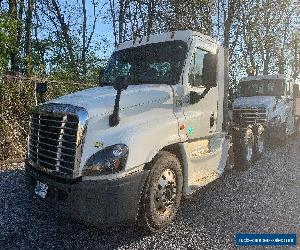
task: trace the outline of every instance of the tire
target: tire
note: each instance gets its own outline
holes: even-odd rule
[[[280,136],[279,141],[280,145],[285,145],[287,143],[288,137],[287,130],[287,126],[285,122],[284,124],[282,124]]]
[[[240,171],[244,171],[248,170],[253,163],[254,161],[254,155],[255,147],[254,136],[253,132],[251,128],[247,128],[245,131],[241,132],[237,132],[234,136],[233,142],[234,146],[234,161],[235,169]]]
[[[224,170],[224,175],[228,174],[233,168],[234,170],[234,157],[233,148],[233,144],[231,143],[228,151],[226,164]]]
[[[183,180],[181,165],[177,157],[173,154],[165,151],[158,152],[158,154],[150,164],[150,172],[147,180],[145,184],[140,204],[139,217],[138,222],[140,227],[142,227],[147,233],[155,233],[163,230],[171,223],[175,216],[179,207],[182,198]]]
[[[257,160],[261,158],[265,151],[266,144],[266,140],[265,131],[264,127],[260,125],[256,129],[254,139],[255,139],[254,150],[254,159]]]

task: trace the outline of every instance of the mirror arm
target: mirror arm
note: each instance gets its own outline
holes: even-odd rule
[[[208,87],[200,94],[196,93],[198,92],[191,91],[190,94],[190,103],[193,104],[197,103],[206,96],[211,88],[212,87]]]
[[[212,87],[208,87],[203,91],[204,92],[200,94],[202,95],[199,95],[199,101],[205,97],[208,93],[211,88]]]

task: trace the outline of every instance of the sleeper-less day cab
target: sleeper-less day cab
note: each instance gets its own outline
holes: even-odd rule
[[[213,181],[223,174],[228,158],[228,153],[231,142],[225,122],[224,89],[224,51],[212,38],[193,31],[179,31],[148,36],[138,41],[131,41],[118,45],[110,60],[101,80],[101,86],[88,89],[52,100],[36,107],[31,115],[26,168],[34,192],[72,216],[95,224],[137,223],[149,231],[154,232],[164,229],[173,219],[179,206],[182,196],[188,196],[201,187]]]
[[[285,142],[286,138],[299,130],[299,125],[296,107],[297,101],[297,96],[293,93],[296,85],[284,75],[280,74],[276,75],[267,75],[251,76],[240,79],[240,96],[233,101],[233,125],[246,128],[246,127],[255,125],[258,129],[258,141],[259,151],[262,153],[265,148],[265,143],[266,139],[271,142]]]

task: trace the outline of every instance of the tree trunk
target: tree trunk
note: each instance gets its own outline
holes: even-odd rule
[[[284,48],[281,48],[279,55],[278,62],[278,73],[280,74],[284,74],[285,72],[285,59],[284,52]]]
[[[33,9],[35,4],[35,0],[28,0],[28,4],[26,16],[25,29],[25,72],[27,76],[30,76],[32,73],[32,19]]]
[[[116,47],[118,43],[117,40],[116,22],[115,11],[115,4],[114,0],[109,0],[110,8],[111,15],[113,28],[114,40],[115,47]]]
[[[270,54],[269,49],[267,49],[264,61],[263,62],[263,75],[267,75],[269,74],[270,62]]]
[[[72,69],[75,74],[78,74],[77,67],[73,50],[73,47],[72,40],[69,33],[69,27],[66,23],[64,19],[64,17],[60,10],[60,9],[56,0],[51,0],[52,2],[52,4],[56,14],[56,16],[60,24],[61,29],[65,40],[67,49],[69,54],[70,61],[70,65]]]
[[[296,80],[299,76],[300,72],[300,45],[299,47],[300,41],[300,37],[299,35],[295,35],[292,42],[292,52],[293,56],[292,63],[292,70],[291,75],[293,80],[296,81]]]
[[[149,0],[148,7],[148,16],[147,31],[147,36],[149,36],[152,32],[153,23],[154,15],[155,6],[154,5],[154,0]]]
[[[238,3],[237,4],[234,0],[233,2],[229,1],[228,2],[228,8],[227,13],[228,11],[227,17],[224,24],[224,47],[229,49],[230,37],[231,26],[232,26],[236,11],[236,10]]]
[[[120,8],[119,13],[118,24],[119,22],[119,32],[118,32],[119,34],[118,43],[123,43],[124,39],[124,30],[125,14],[125,1],[127,0],[120,0],[119,3]]]
[[[81,58],[83,70],[83,75],[85,75],[87,71],[86,64],[86,50],[87,50],[86,46],[86,42],[87,24],[87,19],[86,4],[86,0],[82,0],[82,5],[83,19],[82,40],[82,53]]]
[[[21,37],[22,27],[22,26],[17,28],[17,32],[14,37],[14,45],[11,51],[10,52],[11,74],[16,75],[20,74],[19,73],[19,46]],[[23,18],[22,17],[23,10],[24,0],[21,0],[20,2],[19,13],[17,13],[18,9],[17,11],[18,7],[17,0],[9,0],[9,8],[8,12],[10,17],[15,20],[18,20],[19,17]]]

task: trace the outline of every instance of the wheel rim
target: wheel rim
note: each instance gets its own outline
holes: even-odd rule
[[[176,175],[175,174],[171,169],[167,169],[162,172],[162,173],[158,181],[155,195],[154,200],[155,206],[157,211],[161,214],[165,214],[174,204],[176,199],[177,191]]]
[[[253,149],[251,144],[248,144],[247,147],[247,151],[246,158],[248,162],[250,162],[252,158],[253,153]]]

